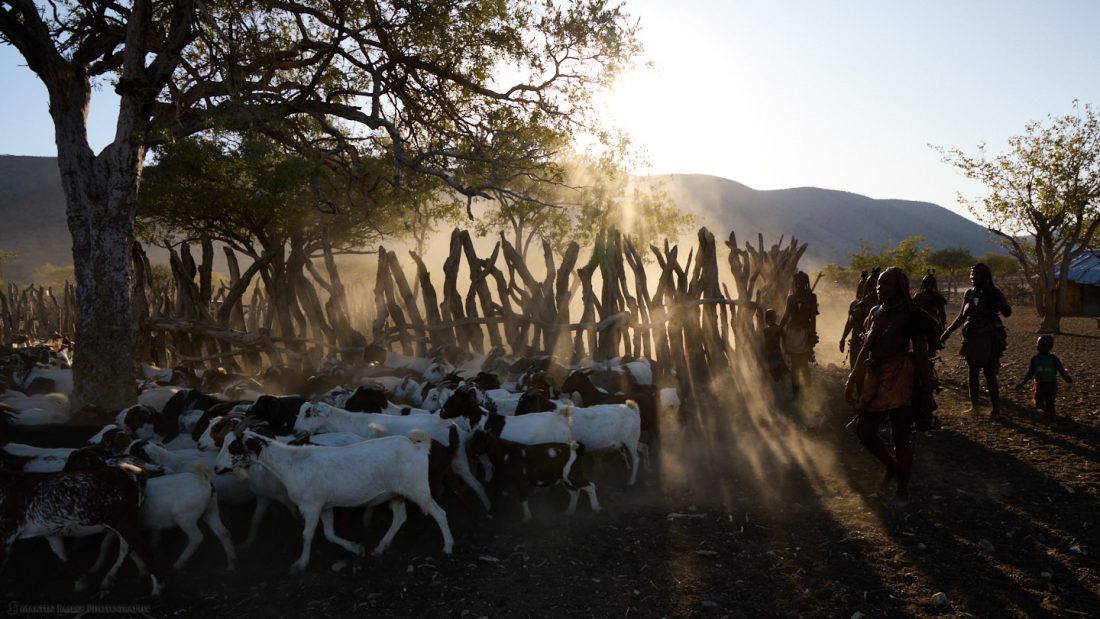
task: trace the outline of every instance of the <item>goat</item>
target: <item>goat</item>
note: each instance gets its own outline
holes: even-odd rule
[[[433,415],[396,416],[376,413],[354,413],[320,403],[304,404],[295,425],[294,432],[308,432],[312,434],[323,432],[349,432],[369,438],[392,435],[404,435],[413,430],[419,429],[428,432],[431,438],[443,444],[449,444],[450,429],[456,425],[452,422]],[[481,484],[470,469],[466,458],[454,458],[452,464],[453,470],[475,493],[482,502],[486,510],[490,509],[490,502]]]
[[[157,443],[143,439],[132,444],[129,449],[130,454],[142,460],[156,464],[169,473],[185,472],[192,463],[199,463],[209,469],[213,469],[217,454],[195,450],[184,450],[172,451]],[[247,482],[231,475],[214,475],[213,482],[219,501],[229,504],[239,504],[249,502],[253,497]]]
[[[114,423],[119,427],[128,429],[136,438],[143,439],[169,440],[179,433],[178,420],[161,413],[149,406],[139,404],[122,410],[116,415]]]
[[[138,395],[137,403],[142,405],[147,406],[157,412],[163,412],[168,402],[171,401],[180,390],[180,387],[170,386],[159,386],[144,390]]]
[[[306,400],[300,397],[292,396],[275,397],[268,395],[263,395],[256,400],[249,410],[250,415],[268,424],[276,435],[289,434],[293,432],[293,427],[299,411]]]
[[[376,386],[365,386],[358,387],[354,393],[347,399],[342,409],[351,412],[361,412],[403,416],[414,414],[431,414],[432,410],[399,405],[389,402],[383,390]]]
[[[472,456],[487,456],[493,466],[494,474],[490,487],[496,492],[506,488],[514,492],[522,503],[524,523],[530,521],[532,516],[528,501],[533,487],[538,486],[546,487],[564,484],[570,495],[569,505],[565,513],[570,516],[575,513],[579,490],[588,494],[591,509],[596,512],[601,510],[595,491],[595,485],[585,478],[582,468],[584,447],[575,441],[568,443],[548,443],[529,445],[503,439],[491,430],[479,429],[475,430],[468,446]]]
[[[443,536],[443,553],[450,554],[454,545],[445,513],[432,498],[428,475],[428,454],[432,441],[425,431],[411,431],[408,437],[391,436],[342,447],[325,448],[288,446],[245,429],[242,435],[230,434],[217,459],[217,471],[243,470],[257,461],[283,482],[291,499],[298,508],[304,520],[302,553],[291,567],[292,574],[308,567],[313,537],[320,518],[326,539],[359,556],[365,555],[363,546],[336,536],[333,524],[332,508],[378,505],[388,501],[393,517],[390,528],[371,554],[380,555],[389,545],[406,518],[404,500],[411,500],[423,511],[434,518]]]
[[[631,386],[628,393],[610,393],[597,387],[591,380],[591,370],[575,370],[569,374],[562,384],[561,391],[565,395],[573,398],[574,402],[583,406],[591,406],[599,404],[623,404],[632,399],[638,406],[643,434],[655,438],[659,435],[659,426],[656,388],[653,384],[646,385],[633,382],[633,374],[628,372],[624,374]]]
[[[557,402],[551,398],[545,390],[538,388],[528,388],[520,397],[515,410],[515,415],[518,416],[536,412],[547,412],[555,410],[558,408]]]
[[[10,421],[16,426],[35,426],[67,423],[71,417],[71,409],[68,396],[62,393],[54,393],[34,395],[27,395],[17,392],[8,391],[0,395],[0,401],[12,414]]]
[[[623,404],[609,404],[586,407],[563,407],[571,412],[573,438],[582,444],[589,453],[626,452],[630,472],[627,484],[633,487],[637,476],[639,460],[638,455],[644,445],[639,444],[641,429],[640,413],[636,403],[630,400]]]
[[[72,369],[65,369],[36,367],[29,370],[22,378],[21,385],[28,386],[37,378],[45,378],[52,381],[54,387],[53,391],[64,395],[70,398],[73,391],[73,373]]]
[[[530,413],[520,416],[506,416],[494,413],[487,413],[480,407],[471,406],[469,401],[459,404],[461,396],[456,392],[440,412],[440,418],[445,420],[460,417],[467,419],[472,428],[493,423],[502,429],[501,438],[526,444],[553,443],[562,443],[567,444],[574,439],[571,427],[572,413],[568,407],[549,412]]]
[[[203,539],[203,535],[197,524],[200,519],[205,522],[221,543],[226,556],[229,570],[233,571],[236,556],[229,534],[221,520],[215,486],[209,469],[199,463],[193,463],[183,472],[150,478],[146,483],[145,492],[146,496],[140,510],[140,524],[142,529],[158,531],[178,527],[187,535],[188,543],[174,564],[175,569],[181,568],[195,552]]]
[[[39,474],[17,473],[0,469],[0,566],[9,546],[17,539],[46,537],[51,550],[67,565],[67,558],[61,538],[87,536],[107,530],[113,530],[120,538],[120,549],[118,557],[101,582],[101,587],[109,587],[130,547],[150,569],[153,595],[158,595],[163,587],[158,568],[139,531],[139,512],[143,492],[138,480],[131,471],[113,467],[97,467],[85,470]],[[86,587],[86,575],[76,581],[75,590],[80,591]]]

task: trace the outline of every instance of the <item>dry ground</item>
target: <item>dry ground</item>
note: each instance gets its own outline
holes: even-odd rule
[[[816,412],[794,415],[777,406],[750,414],[738,403],[723,413],[734,417],[721,442],[693,435],[665,449],[659,465],[634,492],[625,492],[618,467],[606,466],[597,477],[605,512],[593,515],[583,503],[576,519],[559,518],[564,497],[550,492],[536,505],[536,523],[522,526],[514,509],[477,524],[457,506],[447,505],[457,542],[452,557],[439,554],[439,533],[420,517],[413,517],[383,558],[354,559],[318,537],[311,567],[304,575],[290,577],[286,571],[299,549],[299,533],[286,513],[279,514],[260,548],[242,550],[237,572],[225,573],[220,549],[210,538],[187,570],[171,575],[168,593],[156,601],[147,597],[148,583],[126,566],[116,589],[104,597],[73,595],[43,541],[20,542],[0,579],[4,608],[33,603],[139,603],[156,616],[274,616],[561,617],[812,616],[835,617],[976,616],[1100,616],[1100,370],[1100,336],[1094,320],[1069,319],[1055,349],[1078,382],[1059,396],[1064,417],[1051,422],[1025,408],[1026,393],[1011,392],[1003,419],[961,414],[965,374],[953,340],[940,371],[948,389],[939,396],[945,429],[917,436],[917,466],[910,507],[893,511],[876,491],[879,470],[845,426],[851,414],[838,398],[844,371],[836,366],[819,368]],[[1012,318],[1003,382],[1018,381],[1032,352],[1037,320],[1025,311]],[[349,519],[337,525],[348,535],[374,543],[389,519],[382,514],[365,535]],[[229,512],[229,527],[242,534],[248,514]],[[183,541],[167,535],[162,556],[173,557]],[[936,592],[946,594],[945,607],[932,603]],[[78,560],[89,561],[87,548],[77,550]]]

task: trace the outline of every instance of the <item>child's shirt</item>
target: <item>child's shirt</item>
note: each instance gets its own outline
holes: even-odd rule
[[[1024,383],[1033,378],[1039,383],[1051,383],[1056,381],[1059,374],[1069,383],[1070,378],[1059,358],[1051,353],[1038,353],[1032,357],[1027,374],[1023,380]]]

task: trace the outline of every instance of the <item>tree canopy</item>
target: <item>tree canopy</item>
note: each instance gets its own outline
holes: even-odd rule
[[[557,183],[544,183],[537,187],[527,184],[514,188],[514,193],[529,196],[521,199],[498,192],[495,200],[474,223],[479,236],[495,230],[511,234],[514,246],[525,256],[535,239],[547,242],[555,251],[562,251],[572,240],[583,246],[593,244],[602,230],[617,229],[640,245],[664,238],[676,238],[693,220],[693,216],[681,212],[660,187],[644,181],[639,182],[628,173],[621,161],[622,150],[600,156],[571,152],[558,163],[561,172]]]
[[[957,276],[966,273],[977,261],[968,249],[960,247],[949,247],[930,252],[927,260],[929,266],[946,275]]]
[[[973,155],[956,148],[939,149],[945,161],[961,170],[965,176],[984,183],[987,194],[974,200],[961,199],[979,219],[989,227],[1016,260],[1032,285],[1038,311],[1044,318],[1041,331],[1058,331],[1066,287],[1054,276],[1058,269],[1065,272],[1072,261],[1090,246],[1100,221],[1100,119],[1092,105],[1076,105],[1073,113],[1025,125],[1023,134],[1011,137],[1006,151],[992,156],[981,143]]]
[[[410,173],[432,176],[467,198],[488,197],[493,189],[508,193],[516,178],[543,178],[558,143],[593,129],[592,97],[639,52],[635,23],[621,6],[598,0],[568,0],[564,2],[450,0],[446,1],[372,0],[350,3],[339,0],[171,0],[134,0],[130,2],[0,0],[0,42],[14,45],[48,90],[74,255],[77,309],[74,405],[92,402],[113,409],[133,402],[131,377],[137,342],[130,293],[134,270],[130,261],[139,186],[147,149],[214,129],[259,132],[322,164],[338,164],[369,187],[379,183],[403,184]],[[87,140],[87,111],[94,83],[110,83],[121,97],[114,141],[97,154]]]

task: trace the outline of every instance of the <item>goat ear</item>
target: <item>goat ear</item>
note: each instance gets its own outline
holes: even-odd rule
[[[265,443],[258,438],[254,437],[246,438],[244,445],[247,452],[253,455],[259,454]]]

